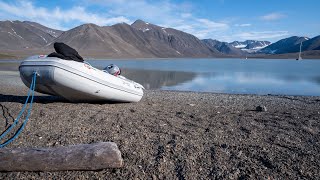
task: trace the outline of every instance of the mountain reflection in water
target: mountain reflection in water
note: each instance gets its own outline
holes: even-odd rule
[[[191,81],[195,78],[196,74],[191,72],[186,72],[168,71],[148,70],[127,69],[123,69],[122,71],[122,75],[132,80],[141,84],[147,89],[159,89],[163,87],[177,86],[178,85]]]
[[[320,60],[305,60],[301,61],[289,60],[271,60],[253,59],[245,61],[238,59],[149,59],[147,60],[90,60],[89,63],[98,69],[102,69],[109,64],[115,64],[122,68],[122,75],[141,84],[147,89],[175,90],[180,91],[209,92],[237,94],[267,94],[320,96]],[[18,71],[19,61],[0,61],[0,71]],[[2,75],[1,78],[7,78]]]

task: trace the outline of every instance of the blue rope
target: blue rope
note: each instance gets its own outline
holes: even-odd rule
[[[14,139],[18,137],[18,136],[22,131],[26,124],[29,119],[29,118],[31,111],[33,103],[35,86],[36,84],[36,79],[37,73],[35,72],[34,71],[33,76],[29,91],[28,92],[28,96],[23,107],[18,116],[13,123],[5,132],[1,134],[0,139],[0,140],[9,133],[12,129],[14,127],[17,125],[19,120],[20,120],[21,116],[25,110],[26,107],[28,103],[29,98],[32,92],[32,94],[30,104],[26,118],[23,123],[13,137],[12,137],[5,142],[1,144],[0,143],[0,148],[2,148],[6,146],[7,144],[11,143]]]
[[[33,86],[34,77],[33,76],[29,91],[28,92],[28,96],[26,100],[22,109],[19,114],[15,120],[11,126],[10,124],[10,127],[3,133],[2,134],[0,137],[0,141],[5,135],[6,137],[6,134],[10,132],[12,128],[14,128],[17,123],[18,123],[21,116],[25,110],[25,109],[27,105],[27,103],[31,94]]]

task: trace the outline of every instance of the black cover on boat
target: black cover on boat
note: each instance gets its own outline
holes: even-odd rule
[[[61,54],[54,52],[50,53],[47,57],[57,57],[61,59],[65,59],[66,57]]]
[[[63,43],[55,42],[54,44],[54,48],[56,52],[54,52],[48,55],[48,57],[57,57],[61,59],[70,60],[79,61],[77,62],[82,62],[84,61],[82,57],[80,56],[76,50],[67,45]]]

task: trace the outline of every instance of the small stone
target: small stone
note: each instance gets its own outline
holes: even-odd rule
[[[226,148],[229,146],[226,144],[222,144],[221,147],[225,149]]]
[[[239,151],[237,155],[238,158],[242,155],[242,151]]]
[[[194,106],[195,106],[195,104],[189,104],[187,105]]]
[[[267,110],[266,106],[260,106],[260,105],[256,107],[256,111],[262,112],[266,112]]]
[[[158,179],[156,175],[152,174],[152,178],[153,180],[157,180]]]

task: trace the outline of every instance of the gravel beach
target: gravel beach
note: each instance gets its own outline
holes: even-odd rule
[[[24,130],[16,140],[7,146],[8,148],[29,147],[52,147],[108,141],[115,142],[121,151],[125,167],[117,169],[106,169],[98,171],[23,172],[0,172],[0,179],[318,179],[320,175],[320,97],[296,96],[279,96],[237,95],[150,90],[146,90],[141,102],[135,103],[101,104],[71,103],[57,97],[43,95],[37,93],[30,118]],[[0,71],[0,109],[1,113],[0,128],[1,133],[12,122],[22,108],[28,89],[21,82],[18,72],[12,71]],[[255,110],[258,105],[267,107],[261,111]]]

